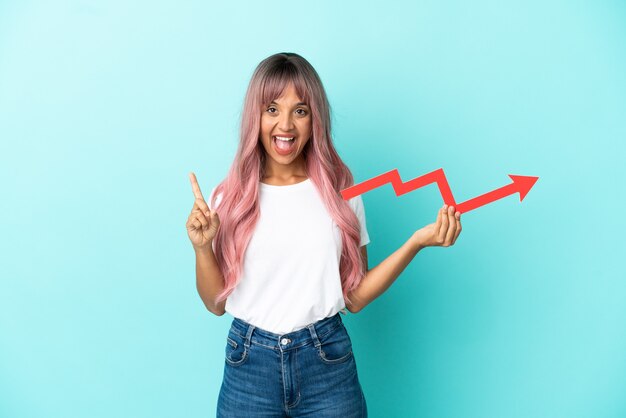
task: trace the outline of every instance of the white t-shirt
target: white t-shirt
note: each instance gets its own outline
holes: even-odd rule
[[[225,311],[232,315],[258,327],[277,334],[284,334],[301,329],[309,324],[333,315],[345,307],[339,271],[342,243],[341,231],[329,214],[313,182],[309,178],[299,183],[285,186],[277,186],[260,183],[259,196],[260,216],[244,256],[243,272],[240,282],[226,300]],[[361,247],[370,242],[366,226],[364,205],[360,195],[348,200],[361,225]],[[219,205],[221,194],[215,202]]]

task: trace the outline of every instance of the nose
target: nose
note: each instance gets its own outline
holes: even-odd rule
[[[294,126],[293,119],[293,114],[290,112],[284,112],[283,114],[279,116],[278,127],[281,132],[291,132]]]

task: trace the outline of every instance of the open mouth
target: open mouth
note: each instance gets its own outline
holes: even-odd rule
[[[296,140],[294,136],[290,137],[272,136],[272,141],[277,152],[282,155],[287,155],[291,153],[295,148]]]

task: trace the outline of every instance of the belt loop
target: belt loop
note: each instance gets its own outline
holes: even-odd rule
[[[250,348],[251,341],[251,337],[254,329],[255,329],[255,326],[251,324],[250,323],[246,334],[244,345],[246,348]]]
[[[312,324],[307,325],[307,326],[311,334],[315,347],[318,348],[322,345],[321,344],[318,338],[315,328],[313,324]]]

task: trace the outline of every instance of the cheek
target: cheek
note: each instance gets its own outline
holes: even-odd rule
[[[306,121],[300,125],[300,130],[302,133],[310,136],[312,132],[312,125],[310,121]]]
[[[266,121],[261,120],[261,122],[260,131],[263,139],[265,139],[269,137],[271,129],[271,125]]]

